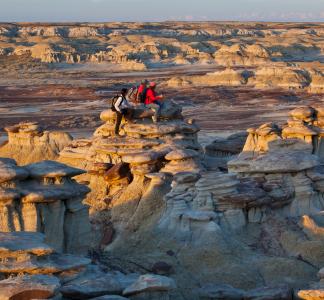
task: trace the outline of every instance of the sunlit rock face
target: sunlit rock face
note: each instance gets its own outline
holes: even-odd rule
[[[203,149],[197,141],[198,127],[193,120],[183,118],[180,106],[166,100],[160,118],[155,124],[152,119],[153,111],[140,105],[133,107],[133,117],[123,120],[118,137],[114,133],[115,113],[108,109],[101,114],[102,125],[96,129],[90,139],[73,140],[61,151],[57,162],[45,161],[19,167],[12,159],[2,159],[2,216],[1,231],[11,232],[26,231],[43,232],[48,243],[56,250],[82,254],[91,245],[103,258],[129,273],[146,273],[151,270],[172,276],[175,283],[167,278],[143,276],[121,290],[120,281],[104,274],[86,280],[86,288],[81,287],[81,279],[62,287],[61,292],[67,298],[95,294],[110,277],[109,292],[115,291],[127,298],[139,293],[148,299],[170,298],[181,299],[180,293],[191,294],[193,299],[199,299],[220,293],[243,299],[247,297],[266,297],[289,299],[302,288],[301,295],[321,292],[321,287],[307,286],[316,279],[318,270],[323,267],[323,189],[324,171],[321,164],[321,119],[322,107],[302,107],[291,111],[289,120],[282,127],[269,122],[256,129],[217,140]],[[190,275],[183,282],[184,270]],[[90,205],[90,218],[87,209],[83,203]],[[93,227],[90,235],[89,219]]]
[[[72,141],[72,137],[68,133],[51,131],[45,131],[39,126],[37,122],[23,122],[16,125],[6,127],[5,130],[8,135],[8,140],[3,143],[0,147],[0,157],[5,157],[14,159],[20,165],[25,165],[29,163],[34,163],[43,160],[55,160],[59,156],[59,152]]]
[[[269,288],[252,290],[261,286],[270,286],[285,283],[284,287],[276,287],[276,291],[281,291],[289,300],[293,290],[305,286],[316,277],[317,269],[322,267],[323,225],[322,212],[324,205],[321,183],[323,179],[320,150],[321,128],[321,108],[303,107],[290,112],[291,118],[283,127],[269,122],[256,129],[249,129],[247,134],[242,133],[218,140],[206,147],[204,152],[194,137],[199,129],[191,120],[184,120],[176,105],[166,104],[166,109],[158,123],[152,123],[150,111],[137,106],[133,119],[124,120],[118,137],[113,135],[115,114],[108,110],[100,114],[104,124],[96,130],[93,138],[86,140],[75,140],[60,153],[60,161],[88,170],[88,174],[80,175],[78,181],[88,181],[92,190],[86,200],[91,207],[91,219],[99,247],[105,250],[109,258],[122,260],[125,255],[148,269],[156,260],[171,263],[175,273],[174,277],[182,290],[188,283],[197,288],[208,278],[209,282],[227,284],[241,289],[239,295],[273,293],[275,299],[275,292]],[[183,268],[196,274],[196,278],[187,278],[185,283],[180,280]],[[143,255],[149,251],[153,256],[143,262]],[[179,263],[174,262],[174,251],[179,251]],[[230,267],[228,277],[224,278],[224,266]],[[300,260],[300,256],[312,262],[312,267]],[[198,289],[193,291],[196,300],[202,291]],[[254,247],[246,247],[247,240],[253,243]],[[249,276],[235,276],[248,271]]]
[[[182,78],[174,77],[168,82],[169,86],[223,86],[247,86],[259,89],[276,88],[302,90],[311,93],[323,93],[323,43],[322,39],[323,27],[321,23],[316,24],[288,23],[290,24],[272,23],[238,23],[202,22],[198,23],[167,22],[163,23],[152,23],[145,25],[141,23],[124,23],[60,24],[0,24],[0,56],[19,62],[27,57],[43,66],[81,65],[95,66],[100,64],[122,70],[145,71],[156,67],[183,66],[214,66],[215,72],[202,76],[193,75]]]
[[[104,124],[95,130],[93,137],[88,140],[75,140],[60,153],[59,161],[87,170],[88,174],[77,177],[79,181],[88,181],[91,191],[87,197],[86,202],[91,208],[92,220],[98,230],[98,242],[104,244],[111,243],[114,233],[138,228],[144,218],[152,215],[152,211],[163,209],[163,195],[168,192],[172,174],[185,170],[196,172],[203,168],[199,158],[202,153],[202,149],[197,140],[197,133],[199,129],[193,120],[183,120],[180,107],[172,102],[165,101],[161,114],[160,120],[156,123],[152,122],[153,111],[142,106],[135,107],[132,119],[124,120],[121,126],[120,136],[115,136],[114,132],[115,114],[110,110],[102,112],[101,117]],[[105,212],[105,218],[96,217],[98,213]]]
[[[44,161],[22,167],[17,166],[15,161],[11,159],[0,158],[1,178],[1,197],[0,212],[1,218],[0,231],[5,232],[18,232],[22,231],[37,232],[41,232],[45,234],[47,242],[58,251],[62,252],[79,253],[87,253],[91,241],[90,228],[90,224],[88,220],[88,208],[82,202],[89,190],[86,186],[78,184],[72,177],[84,173],[84,171],[64,165],[60,163],[52,161]]]

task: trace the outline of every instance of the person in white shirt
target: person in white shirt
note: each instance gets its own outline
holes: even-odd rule
[[[115,126],[115,134],[119,136],[119,132],[120,126],[123,116],[127,118],[129,118],[131,117],[131,113],[132,111],[130,107],[131,106],[129,102],[127,101],[126,96],[128,91],[126,88],[123,88],[120,95],[117,99],[114,105],[114,106],[116,113],[117,116]]]

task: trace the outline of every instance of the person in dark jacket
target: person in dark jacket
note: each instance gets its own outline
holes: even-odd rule
[[[116,113],[115,133],[115,135],[119,135],[119,132],[120,126],[123,116],[130,119],[132,111],[130,107],[131,106],[127,100],[126,97],[128,90],[125,88],[123,88],[120,95],[116,101],[114,105],[114,106]]]
[[[141,104],[139,103],[144,103],[146,98],[147,88],[149,82],[147,81],[149,80],[144,79],[139,86],[137,92],[136,99],[136,103]]]

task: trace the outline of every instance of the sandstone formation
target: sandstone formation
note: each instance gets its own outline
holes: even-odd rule
[[[45,66],[50,64],[59,66],[65,63],[73,65],[85,64],[90,65],[102,64],[116,71],[127,70],[142,71],[156,67],[167,66],[214,65],[229,68],[224,71],[217,71],[213,74],[200,78],[196,76],[182,79],[181,85],[186,85],[187,79],[195,85],[246,85],[247,81],[246,74],[242,76],[242,67],[246,67],[246,72],[253,71],[255,75],[248,82],[258,88],[288,88],[303,89],[311,93],[323,93],[323,42],[321,38],[323,31],[323,24],[289,24],[265,23],[261,25],[256,23],[221,23],[205,22],[197,23],[167,22],[146,24],[136,23],[129,24],[115,23],[81,24],[0,24],[0,55],[11,60],[21,61],[28,56],[33,61]],[[175,85],[176,77],[169,82],[170,86]]]
[[[90,232],[90,225],[88,219],[88,209],[82,202],[89,190],[86,186],[78,184],[71,178],[85,172],[79,169],[73,168],[54,161],[44,161],[22,167],[17,166],[14,160],[1,157],[0,162],[1,199],[0,212],[1,217],[0,232],[17,232],[21,231],[42,232],[46,235],[46,241],[58,251],[63,251],[73,253],[86,253],[88,249],[91,239]]]
[[[249,129],[248,134],[242,133],[216,140],[203,150],[197,141],[198,127],[192,119],[184,120],[180,107],[170,101],[165,101],[160,121],[153,124],[152,111],[140,105],[133,107],[133,118],[123,120],[119,137],[114,135],[115,114],[108,109],[101,114],[103,125],[96,129],[91,139],[74,140],[60,152],[59,162],[45,161],[18,167],[13,160],[2,158],[3,213],[2,231],[7,231],[12,242],[5,242],[2,252],[12,257],[24,249],[30,254],[1,264],[0,272],[5,274],[25,272],[31,276],[65,272],[60,277],[59,292],[67,299],[87,299],[112,295],[134,299],[223,299],[292,299],[293,294],[307,299],[322,292],[320,283],[314,286],[318,270],[323,266],[323,180],[321,138],[322,107],[300,107],[290,113],[291,118],[283,127],[269,122],[256,129]],[[83,273],[73,272],[73,278],[68,277],[69,269],[85,268],[86,260],[66,254],[62,257],[53,250],[84,254],[93,245],[109,264],[117,264],[126,274],[105,272],[95,267],[87,267]],[[51,277],[25,277],[21,279],[9,279],[7,295],[17,293],[25,286],[37,292],[51,295],[57,293],[57,281]],[[53,248],[44,245],[40,237],[29,238],[25,230],[45,233],[46,240]],[[83,198],[90,207],[91,235],[87,222],[87,209],[82,203]],[[22,245],[14,243],[18,236]],[[83,187],[86,182],[91,189]],[[72,180],[75,175],[78,183]]]
[[[120,136],[114,136],[114,127],[115,115],[111,110],[104,111],[101,115],[104,124],[96,130],[91,140],[75,140],[60,153],[59,161],[87,170],[88,174],[80,176],[79,181],[88,181],[91,191],[87,197],[86,203],[91,206],[91,213],[94,217],[92,220],[99,231],[97,237],[102,246],[107,246],[118,231],[136,229],[144,218],[152,215],[152,210],[163,208],[163,195],[168,188],[169,172],[176,173],[184,169],[196,172],[201,167],[198,161],[201,148],[197,141],[198,127],[190,120],[186,122],[181,115],[181,108],[172,102],[165,102],[161,114],[161,121],[153,124],[151,117],[153,112],[140,106],[134,108],[134,119],[124,121],[121,127]],[[96,211],[107,210],[107,214],[97,224]],[[113,229],[110,222],[114,222]]]
[[[265,88],[276,87],[292,89],[302,89],[310,85],[310,75],[307,71],[300,68],[293,67],[272,65],[263,67],[255,71],[254,75],[249,79],[248,83],[258,88]]]
[[[240,70],[236,70],[229,68],[225,68],[227,69],[221,71],[217,71],[201,76],[194,76],[176,77],[172,78],[167,82],[168,86],[173,87],[184,87],[193,85],[196,86],[235,86],[246,85],[248,78],[250,75],[248,72]]]
[[[224,45],[215,52],[215,59],[217,63],[223,65],[227,66],[244,65],[249,65],[264,64],[270,62],[270,54],[268,50],[262,46],[257,44],[249,45],[234,44],[230,46]]]
[[[58,253],[44,242],[45,238],[42,234],[33,232],[12,232],[10,233],[0,233],[0,258],[1,262],[0,269],[0,299],[64,299],[93,299],[97,297],[105,297],[102,299],[130,299],[120,296],[123,295],[136,295],[137,299],[158,299],[162,295],[165,299],[169,299],[169,291],[177,287],[171,278],[149,274],[141,276],[137,274],[123,274],[119,272],[106,272],[98,265],[90,264],[91,260],[84,257]]]
[[[100,116],[103,123],[90,138],[72,139],[68,134],[43,131],[36,123],[26,122],[7,128],[8,140],[0,148],[0,194],[0,298],[9,299],[29,298],[80,299],[293,299],[323,298],[324,226],[324,178],[322,145],[323,109],[320,105],[320,95],[323,91],[323,24],[235,23],[167,23],[41,24],[0,24],[0,69],[9,76],[0,80],[2,98],[6,104],[0,108],[4,114],[15,115],[11,82],[15,82],[17,96],[39,103],[40,112],[32,116],[52,128],[55,121],[62,127],[88,111],[94,115],[107,104],[102,100],[122,85],[128,86],[147,76],[169,86],[165,95],[187,105],[184,112],[173,101],[165,101],[160,120],[152,123],[153,112],[141,105],[134,107],[133,117],[122,121],[119,137],[114,135],[115,112],[106,109]],[[265,117],[266,123],[247,132],[217,139],[203,149],[197,139],[199,128],[194,119],[195,101],[200,103],[200,124],[208,123],[211,115],[224,131],[222,118],[241,125],[224,129],[243,130],[251,119],[257,125]],[[63,105],[78,107],[72,116],[64,109],[51,108],[61,116],[53,121],[41,104],[47,96],[56,101],[57,92],[62,94]],[[274,116],[283,116],[287,108],[294,107],[298,101],[313,105],[292,110],[288,122],[281,126],[268,121]],[[240,107],[234,118],[224,100]],[[79,129],[75,120],[76,135],[80,137],[87,134]],[[110,74],[125,70],[149,71]],[[34,86],[35,78],[39,84],[46,83],[43,87]],[[82,86],[84,95],[75,94]],[[81,256],[87,252],[92,261]],[[95,117],[87,130],[97,122]],[[31,117],[22,115],[22,121]]]
[[[94,137],[89,140],[75,140],[60,153],[60,161],[88,170],[88,174],[79,176],[78,181],[88,181],[92,191],[86,199],[91,208],[91,218],[99,247],[105,250],[110,261],[116,260],[128,269],[129,264],[124,257],[136,263],[138,270],[149,269],[159,261],[165,261],[172,265],[173,276],[180,290],[187,289],[189,284],[192,288],[188,293],[195,299],[218,299],[212,295],[236,294],[225,299],[256,299],[260,297],[292,299],[292,288],[296,291],[315,279],[317,271],[323,264],[322,250],[323,245],[321,213],[324,205],[321,184],[323,177],[321,163],[321,108],[299,108],[291,112],[291,120],[282,128],[275,124],[266,124],[257,129],[250,129],[244,146],[245,133],[218,140],[206,147],[204,155],[196,139],[198,128],[191,120],[184,121],[177,106],[166,101],[160,122],[153,124],[151,120],[151,112],[140,107],[134,107],[134,118],[122,121],[121,136],[113,136],[114,114],[109,110],[102,113],[101,118],[105,123],[95,131]],[[229,291],[212,287],[209,295],[206,289],[198,290],[206,282],[230,285]],[[182,279],[184,269],[190,273]],[[144,262],[145,253],[152,253]],[[282,283],[288,285],[279,288]]]
[[[261,66],[256,69],[235,69],[229,66],[223,70],[218,70],[212,73],[208,73],[202,76],[193,76],[173,77],[166,82],[169,87],[211,86],[246,86],[258,89],[272,89],[270,88],[289,90],[303,90],[312,93],[323,93],[323,84],[324,76],[322,72],[318,70],[309,70],[298,67],[291,67],[287,65],[278,63],[270,63],[264,66]]]
[[[8,135],[8,140],[3,143],[0,148],[0,157],[5,157],[14,159],[20,165],[37,162],[41,160],[56,160],[60,151],[72,141],[72,137],[68,133],[60,132],[43,131],[37,123],[33,122],[27,122],[25,123],[20,123],[16,125],[4,128]]]

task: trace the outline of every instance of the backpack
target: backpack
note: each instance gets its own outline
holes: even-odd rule
[[[145,102],[148,88],[145,88],[142,93],[141,93],[137,95],[137,99],[140,101],[138,102],[144,104]]]
[[[121,95],[117,95],[115,96],[110,100],[111,102],[111,109],[114,113],[115,112],[117,111],[115,107],[115,105],[120,96]]]

